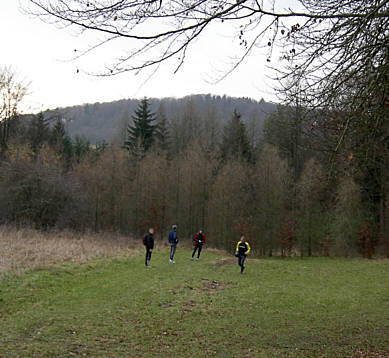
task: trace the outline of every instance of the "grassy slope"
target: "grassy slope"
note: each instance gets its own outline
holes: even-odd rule
[[[98,261],[85,265],[36,270],[25,273],[20,277],[6,276],[0,282],[0,357],[218,357],[349,357],[361,351],[389,356],[389,261],[375,261],[331,259],[286,259],[248,260],[245,275],[239,275],[237,264],[208,264],[221,259],[220,254],[204,252],[201,262],[188,261],[189,251],[177,251],[177,265],[167,264],[167,251],[153,253],[152,259],[153,269],[143,268],[143,257]]]

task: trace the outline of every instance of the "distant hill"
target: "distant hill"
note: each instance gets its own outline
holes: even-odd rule
[[[131,117],[138,105],[140,100],[132,99],[122,99],[114,102],[87,104],[57,109],[66,120],[66,127],[69,134],[73,137],[77,135],[86,137],[92,143],[100,142],[104,140],[110,142],[123,127],[123,123],[128,123]],[[229,120],[235,108],[242,116],[242,120],[247,121],[254,116],[256,121],[258,121],[257,125],[261,127],[268,114],[276,109],[276,105],[263,100],[257,101],[247,98],[236,98],[224,96],[209,95],[193,95],[180,98],[165,98],[161,99],[151,98],[149,100],[152,111],[156,112],[162,103],[166,117],[170,120],[178,117],[187,103],[191,102],[192,106],[200,116],[204,114],[212,107],[222,122]],[[49,110],[44,115],[49,115],[54,112]]]

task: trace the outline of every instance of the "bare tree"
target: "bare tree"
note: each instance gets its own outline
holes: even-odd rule
[[[0,153],[3,153],[7,146],[8,141],[10,137],[12,126],[16,120],[20,103],[25,95],[26,95],[27,89],[21,82],[17,80],[15,72],[8,68],[0,68]]]
[[[345,177],[341,179],[336,191],[336,201],[331,222],[331,236],[335,243],[335,249],[341,254],[348,256],[354,253],[356,249],[356,243],[361,224],[364,218],[363,211],[361,206],[360,189],[353,179],[350,177]]]
[[[354,114],[345,117],[332,150],[337,153],[345,137],[352,135],[350,126],[362,117],[379,129],[388,115],[389,85],[389,0],[358,0],[352,1],[330,0],[295,0],[285,9],[280,0],[204,0],[186,1],[164,0],[25,0],[30,5],[29,12],[39,16],[46,21],[77,28],[83,31],[93,31],[100,34],[98,42],[90,48],[76,52],[77,56],[82,56],[100,47],[112,46],[115,41],[126,40],[129,44],[119,47],[132,50],[117,55],[102,74],[111,75],[127,71],[156,70],[162,62],[175,60],[177,70],[182,66],[193,43],[213,31],[214,26],[223,26],[225,30],[234,34],[240,43],[241,50],[238,54],[232,46],[231,53],[235,59],[219,78],[226,76],[251,55],[256,55],[258,48],[267,47],[267,60],[271,66],[277,60],[276,65],[280,82],[279,92],[282,98],[293,105],[297,104],[306,109],[323,109],[321,120],[312,121],[317,129],[328,124],[328,112],[335,110]]]
[[[234,243],[241,233],[236,233],[236,227],[237,221],[244,223],[250,222],[252,211],[251,209],[254,204],[249,177],[250,168],[248,164],[244,161],[232,159],[225,164],[220,170],[210,191],[210,197],[208,211],[209,229],[207,230],[213,239],[216,246],[232,249]]]
[[[275,238],[283,222],[288,220],[288,211],[291,211],[293,217],[293,213],[287,205],[292,198],[290,191],[291,183],[291,173],[286,160],[281,158],[278,151],[275,147],[266,145],[260,154],[255,169],[253,180],[253,185],[256,201],[255,209],[257,225],[259,229],[258,245],[263,255],[267,254],[272,255],[276,246]]]
[[[350,52],[350,58],[342,58],[342,65],[355,59],[356,54],[383,47],[387,34],[384,26],[388,19],[388,0],[363,0],[343,2],[339,0],[300,0],[292,3],[293,8],[282,9],[275,0],[262,1],[252,0],[206,0],[184,1],[162,0],[125,0],[107,1],[85,0],[28,0],[31,5],[29,11],[38,15],[47,21],[75,26],[83,30],[94,30],[106,35],[94,48],[111,43],[121,38],[136,41],[134,50],[123,55],[107,72],[114,73],[154,66],[171,58],[176,58],[178,69],[184,62],[187,51],[194,41],[206,32],[213,23],[237,24],[236,35],[241,40],[242,54],[234,65],[238,65],[259,44],[271,46],[275,40],[285,38],[291,43],[304,46],[304,52],[291,49],[290,56],[308,55],[314,60],[323,57],[325,64],[332,65],[338,56],[326,58],[334,48],[343,47],[345,51]],[[350,45],[371,42],[369,48],[361,49]],[[304,63],[303,68],[308,69],[315,64],[315,60]],[[301,22],[290,25],[291,18]],[[368,59],[375,55],[374,51],[369,54]],[[330,47],[325,49],[326,41]],[[307,51],[312,44],[312,49]]]
[[[307,256],[312,256],[315,247],[320,240],[323,239],[327,222],[324,213],[324,195],[327,183],[325,174],[320,164],[314,158],[310,158],[305,164],[297,185],[297,203],[298,207],[297,226],[297,232],[300,245],[300,253],[303,257],[305,248]]]

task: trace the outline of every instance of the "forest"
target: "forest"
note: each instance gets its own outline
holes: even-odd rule
[[[155,228],[158,240],[166,241],[166,235],[172,224],[178,225],[179,237],[185,241],[201,228],[206,232],[210,247],[231,250],[239,235],[246,235],[256,256],[307,256],[318,255],[361,256],[371,258],[375,255],[389,255],[388,148],[386,141],[376,141],[372,152],[366,134],[371,129],[359,127],[352,128],[354,136],[345,137],[337,151],[333,150],[339,142],[339,134],[347,123],[345,113],[335,112],[330,116],[319,111],[307,111],[299,105],[280,105],[259,116],[245,108],[231,108],[229,113],[221,113],[214,104],[199,106],[195,96],[184,98],[176,111],[166,109],[166,101],[137,100],[133,111],[123,115],[114,135],[106,140],[91,144],[84,136],[69,134],[63,112],[57,110],[22,117],[10,107],[0,123],[1,135],[0,192],[0,224],[33,227],[40,230],[67,229],[77,231],[116,232],[139,238],[149,226]],[[10,80],[3,88],[21,91]],[[12,77],[10,72],[3,70],[2,78]]]
[[[137,238],[152,225],[162,241],[172,223],[178,225],[181,239],[189,239],[200,227],[207,233],[210,245],[228,250],[239,235],[246,234],[257,256],[361,255],[367,258],[389,254],[389,5],[387,0],[342,2],[338,0],[299,0],[289,6],[274,0],[259,2],[255,0],[182,2],[168,1],[113,1],[104,5],[99,1],[28,0],[24,11],[49,23],[99,35],[91,47],[75,49],[76,57],[96,60],[96,71],[83,70],[95,76],[114,76],[125,72],[152,74],[168,62],[176,72],[185,65],[196,40],[205,48],[209,34],[219,29],[231,33],[230,64],[223,70],[215,71],[216,81],[222,81],[250,56],[258,59],[258,66],[252,68],[253,77],[260,71],[274,70],[274,93],[280,100],[277,106],[245,99],[241,107],[235,99],[212,96],[190,96],[179,101],[150,99],[118,101],[115,113],[106,111],[109,105],[99,104],[75,107],[65,112],[58,110],[20,117],[18,107],[27,91],[6,68],[0,71],[1,106],[0,111],[0,219],[3,224],[32,226],[38,229],[63,228],[82,231],[119,232]],[[97,62],[100,49],[112,50],[107,63]],[[94,123],[106,134],[87,133],[90,122]]]
[[[22,11],[58,29],[73,30],[72,55],[76,75],[111,78],[132,73],[149,79],[159,71],[175,73],[187,67],[193,76],[202,76],[204,68],[191,57],[198,54],[213,63],[219,51],[217,40],[228,38],[229,43],[210,76],[220,83],[240,66],[250,70],[238,78],[240,85],[273,73],[271,94],[277,103],[203,94],[177,98],[154,98],[122,99],[109,103],[93,103],[30,113],[23,104],[30,89],[10,67],[0,67],[0,331],[0,357],[259,357],[389,357],[389,288],[388,283],[389,249],[389,0],[285,0],[205,0],[191,1],[147,0],[22,0]],[[242,258],[233,257],[236,241],[244,234],[251,248],[244,273]],[[201,229],[207,234],[200,260],[193,260],[193,235]],[[173,261],[169,254],[167,238],[172,225],[177,225],[178,249]],[[155,228],[155,244],[150,265],[151,246],[144,251],[142,238],[149,228]],[[56,85],[71,92],[80,82],[67,85],[54,76],[51,90],[58,96]],[[135,86],[129,75],[126,94]],[[189,76],[186,84],[197,93]],[[27,59],[41,61],[45,54],[36,57]],[[163,85],[176,88],[173,80]]]

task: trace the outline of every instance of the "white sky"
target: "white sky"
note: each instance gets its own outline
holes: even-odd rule
[[[144,84],[144,76],[139,76],[129,73],[107,78],[92,77],[81,72],[76,74],[77,68],[88,70],[88,61],[93,61],[92,68],[105,65],[99,56],[90,57],[78,63],[70,60],[74,53],[75,48],[86,48],[88,44],[85,37],[75,35],[74,31],[59,29],[21,12],[18,0],[0,0],[0,44],[1,48],[0,67],[8,66],[17,73],[19,78],[28,84],[30,94],[24,99],[23,112],[36,112],[50,108],[62,107],[86,103],[104,102],[127,98],[158,97],[181,97],[191,94],[207,93],[240,97],[249,97],[255,99],[275,100],[272,88],[274,84],[267,76],[270,70],[266,68],[266,57],[259,55],[253,56],[227,78],[216,85],[207,83],[206,79],[213,76],[228,63],[228,58],[234,45],[232,39],[216,30],[193,49],[186,64],[177,74],[173,74],[174,67],[164,64],[157,73]]]

